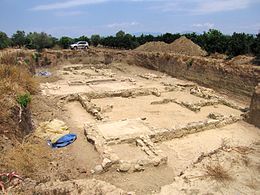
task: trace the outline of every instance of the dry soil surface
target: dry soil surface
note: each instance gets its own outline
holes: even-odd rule
[[[170,129],[185,125],[189,123],[207,120],[210,113],[214,112],[227,117],[231,115],[238,117],[242,114],[240,110],[221,104],[202,106],[199,112],[195,112],[180,104],[173,102],[162,104],[151,104],[152,102],[167,99],[174,99],[178,101],[195,104],[206,99],[190,94],[190,89],[197,84],[177,79],[156,71],[149,70],[138,66],[117,63],[107,64],[68,64],[61,66],[56,70],[51,70],[54,77],[59,79],[48,80],[49,82],[42,80],[41,87],[41,95],[33,97],[32,111],[36,127],[41,122],[56,118],[65,121],[71,132],[76,133],[78,138],[73,144],[65,148],[53,151],[56,172],[51,173],[53,182],[58,179],[61,172],[66,176],[64,180],[81,179],[90,179],[94,178],[108,182],[126,191],[130,191],[140,195],[157,193],[164,194],[217,194],[222,193],[227,194],[260,194],[258,186],[253,184],[260,182],[259,173],[259,156],[250,151],[258,151],[256,143],[259,139],[259,129],[241,120],[218,127],[207,129],[181,137],[155,143],[157,149],[163,152],[168,158],[167,163],[159,166],[146,167],[140,172],[118,172],[114,167],[100,173],[94,172],[96,166],[102,163],[102,156],[88,140],[84,134],[84,126],[91,124],[99,126],[105,137],[114,134],[119,137],[127,132],[136,131],[135,134],[152,131],[156,129]],[[104,119],[99,120],[90,112],[83,108],[77,98],[79,94],[99,93],[137,88],[154,88],[161,93],[155,95],[151,94],[135,95],[128,97],[109,97],[90,99],[89,101],[97,106]],[[230,174],[234,179],[236,174],[240,174],[239,179],[232,181],[232,185],[226,185],[225,181],[215,179],[209,176],[199,177],[206,174],[202,168],[204,163],[209,163],[219,157],[220,165],[229,170],[230,162],[224,163],[225,159],[237,161]],[[124,143],[120,145],[115,144],[110,147],[121,159],[130,160],[144,155],[142,151]],[[143,119],[144,127],[134,123],[122,127],[122,121],[129,120],[134,120]],[[250,158],[248,166],[240,164],[242,158]],[[248,152],[241,151],[237,152],[237,147],[246,147]],[[191,175],[200,178],[191,180]],[[242,107],[248,104],[242,102]],[[246,180],[252,179],[251,184]],[[117,131],[121,128],[122,132]]]

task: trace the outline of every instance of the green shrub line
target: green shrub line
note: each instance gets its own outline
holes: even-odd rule
[[[127,49],[134,49],[148,42],[155,41],[162,41],[166,43],[171,43],[182,36],[185,36],[201,47],[210,54],[214,53],[218,53],[225,54],[231,57],[248,54],[256,56],[256,59],[260,59],[260,33],[256,34],[257,35],[243,33],[239,33],[235,32],[231,35],[224,34],[220,31],[215,29],[210,29],[210,30],[201,34],[194,33],[189,33],[183,34],[177,33],[173,34],[171,33],[167,33],[156,36],[144,34],[137,36],[132,35],[121,30],[113,36],[109,36],[103,37],[97,34],[92,35],[89,39],[87,36],[83,36],[76,38],[72,38],[65,36],[58,39],[50,35],[43,32],[39,33],[35,32],[31,32],[27,34],[23,31],[18,31],[9,38],[6,33],[0,31],[0,49],[1,49],[13,46],[16,47],[25,47],[31,49],[36,49],[38,52],[45,48],[61,48],[65,49],[69,48],[70,44],[74,43],[78,41],[86,41],[95,46],[101,45],[105,47]]]

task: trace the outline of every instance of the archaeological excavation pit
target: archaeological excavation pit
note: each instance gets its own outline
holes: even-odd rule
[[[81,135],[87,145],[79,145],[78,148],[87,147],[89,151],[94,150],[96,160],[91,161],[90,171],[93,177],[101,179],[124,189],[130,189],[143,179],[144,185],[157,186],[152,188],[158,190],[163,186],[174,182],[174,178],[182,175],[187,169],[223,146],[227,141],[230,146],[241,145],[247,145],[256,141],[258,136],[256,128],[243,121],[249,105],[224,96],[212,89],[203,87],[196,83],[172,77],[164,73],[139,66],[119,63],[101,64],[68,64],[56,72],[61,79],[55,82],[42,84],[42,92],[48,96],[55,96],[61,99],[60,105],[65,105],[71,119],[79,129],[84,129]],[[85,159],[89,159],[87,152],[84,152]],[[166,174],[167,179],[161,178]]]
[[[259,36],[235,33],[231,36],[222,34],[228,41],[224,41],[227,47],[211,47],[202,40],[215,33],[222,35],[220,31],[210,30],[202,35],[188,34],[193,39],[200,42],[200,46],[183,36],[172,43],[167,44],[159,41],[170,41],[180,36],[167,34],[156,37],[157,43],[149,42],[135,49],[122,50],[114,47],[122,41],[131,42],[131,48],[148,40],[151,36],[131,37],[127,34],[119,37],[100,37],[100,45],[83,49],[58,49],[70,40],[67,36],[58,40],[52,39],[55,43],[55,50],[50,48],[37,51],[17,45],[16,40],[21,31],[10,37],[13,46],[0,51],[0,82],[2,110],[0,114],[0,184],[0,193],[6,189],[6,194],[108,194],[142,195],[231,194],[260,194],[259,158],[260,154],[260,107],[259,58],[254,54],[259,54]],[[246,45],[250,49],[246,52],[237,44],[233,44],[234,48],[229,48],[231,42],[235,43],[245,36],[249,38]],[[31,40],[30,48],[36,46],[36,32],[25,37]],[[15,176],[19,178],[6,183],[5,176]],[[223,50],[224,54],[212,53],[219,49]],[[249,55],[234,56],[245,52]],[[108,48],[111,43],[114,48]],[[74,139],[65,140],[70,137]]]
[[[195,161],[199,154],[195,152],[195,157],[190,159],[185,157],[185,153],[189,156],[187,149],[184,153],[185,164],[181,159],[176,157],[176,150],[171,147],[175,140],[191,134],[195,134],[209,130],[217,132],[230,125],[235,124],[242,119],[241,116],[244,108],[226,100],[221,97],[211,93],[210,95],[205,97],[199,94],[194,94],[189,86],[187,87],[180,87],[156,89],[131,89],[98,93],[87,93],[79,95],[79,99],[85,110],[93,115],[96,119],[96,123],[90,122],[85,125],[85,133],[87,138],[95,147],[103,159],[102,167],[105,172],[109,169],[124,172],[132,172],[143,171],[148,166],[152,167],[161,166],[166,164],[178,173],[184,170],[185,166]],[[209,146],[210,150],[220,145],[221,138],[215,144]]]
[[[212,103],[215,105],[203,106],[199,109],[201,110],[197,112],[189,108],[189,105],[195,105],[205,100],[201,98],[192,95],[186,92],[165,92],[159,97],[153,95],[133,97],[133,98],[114,97],[110,98],[92,99],[91,102],[101,108],[101,112],[106,121],[114,121],[127,119],[142,118],[150,127],[155,128],[172,128],[178,125],[183,125],[192,122],[204,120],[206,119],[210,112],[214,112],[224,114],[222,115],[228,116],[232,114],[238,116],[241,114],[241,111],[218,103]]]
[[[43,94],[50,95],[66,95],[78,93],[82,93],[100,91],[107,91],[114,90],[127,89],[135,87],[133,83],[127,80],[125,80],[119,77],[115,77],[115,75],[111,69],[100,69],[92,67],[81,65],[70,65],[63,68],[64,69],[57,72],[57,73],[61,79],[56,82],[52,83],[45,83],[41,84],[41,89],[42,87]]]
[[[168,166],[179,173],[188,165],[192,163],[200,155],[195,148],[194,157],[185,157],[185,155],[190,156],[189,151],[184,149],[184,156],[180,157],[173,144],[179,139],[191,135],[209,131],[219,132],[223,132],[221,129],[235,124],[242,119],[241,114],[244,113],[245,107],[236,104],[216,94],[213,90],[199,86],[194,83],[180,80],[167,76],[163,76],[157,77],[157,73],[151,74],[149,73],[129,75],[131,77],[126,77],[114,70],[108,69],[97,69],[77,65],[64,69],[68,71],[60,82],[66,81],[66,88],[70,88],[71,94],[65,96],[71,105],[70,109],[85,111],[87,115],[86,119],[80,119],[85,125],[84,129],[87,140],[92,144],[101,157],[102,162],[99,166],[103,170],[97,169],[96,173],[105,172],[109,170],[123,172],[136,172],[145,171],[146,167]],[[205,151],[206,152],[213,149],[220,144],[220,138],[215,144],[209,146],[210,149]],[[84,79],[88,74],[88,80]],[[62,93],[62,90],[57,89]]]

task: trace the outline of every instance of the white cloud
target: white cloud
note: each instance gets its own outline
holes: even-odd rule
[[[111,28],[127,28],[132,26],[136,26],[140,24],[137,22],[124,22],[122,23],[114,23],[106,25],[106,27]]]
[[[53,3],[40,5],[33,7],[32,10],[38,11],[49,10],[53,10],[64,9],[81,6],[86,5],[94,4],[98,4],[107,2],[116,1],[120,2],[121,1],[120,0],[67,0],[60,2]],[[160,1],[170,1],[168,0],[121,0],[122,1],[128,2],[126,1],[137,2],[150,2],[155,1],[153,2]]]
[[[60,1],[52,3],[39,5],[32,8],[32,10],[38,11],[49,10],[53,10],[66,9],[76,7],[93,4],[97,4],[114,1],[115,2],[145,2],[150,3],[150,8],[155,9],[166,12],[170,11],[175,12],[179,12],[191,14],[206,14],[226,11],[230,11],[235,10],[244,9],[248,7],[254,3],[259,2],[259,0],[60,0]]]
[[[43,4],[33,7],[32,10],[38,11],[51,10],[66,9],[74,7],[78,7],[80,6],[94,4],[98,4],[108,2],[138,2],[171,2],[171,0],[60,0],[62,1],[47,4]],[[178,0],[173,0],[176,1],[180,1]]]
[[[58,11],[60,12],[56,12],[55,15],[60,17],[73,16],[78,16],[83,14],[85,12],[77,11]]]
[[[247,8],[252,4],[256,2],[259,2],[259,0],[174,0],[170,2],[168,1],[162,2],[158,5],[152,7],[150,8],[161,10],[159,11],[171,12],[175,12],[179,13],[180,12],[188,14],[199,15],[214,13],[227,11],[238,10]]]
[[[250,4],[251,3],[250,0],[213,0],[209,1],[202,1],[202,2],[198,4],[198,6],[194,11],[194,13],[202,14],[219,12],[226,11],[236,10],[243,9],[247,8]]]
[[[84,5],[94,4],[101,3],[108,1],[109,0],[69,0],[61,2],[60,2],[48,4],[40,5],[37,6],[32,8],[32,10],[38,11],[49,10],[53,10],[64,9],[69,8],[76,7]]]
[[[201,28],[205,28],[210,29],[214,27],[215,25],[212,23],[207,22],[205,23],[201,23],[193,24],[192,27]]]

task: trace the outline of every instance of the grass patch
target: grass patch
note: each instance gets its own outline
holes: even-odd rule
[[[24,177],[30,177],[35,179],[39,179],[39,173],[44,172],[48,168],[51,157],[51,153],[50,149],[45,142],[37,138],[33,137],[34,138],[31,138],[27,141],[23,143],[16,146],[10,150],[6,151],[2,156],[1,154],[0,163],[0,171],[2,172],[6,172],[15,171],[20,174]]]
[[[221,163],[218,163],[214,165],[206,165],[205,168],[205,174],[204,176],[216,181],[221,182],[229,181],[233,180],[233,179],[229,172],[221,165],[219,164]]]
[[[30,103],[31,99],[31,97],[29,93],[25,93],[24,95],[20,95],[17,97],[17,101],[20,105],[22,108],[26,108],[29,103]]]
[[[4,64],[15,65],[18,63],[18,53],[15,53],[15,54],[12,52],[6,52],[2,54],[0,58],[0,64]]]
[[[9,93],[15,94],[19,94],[27,92],[31,92],[29,93],[34,94],[37,92],[38,85],[37,83],[29,72],[24,68],[19,66],[9,65],[0,65],[0,94],[11,94]]]

